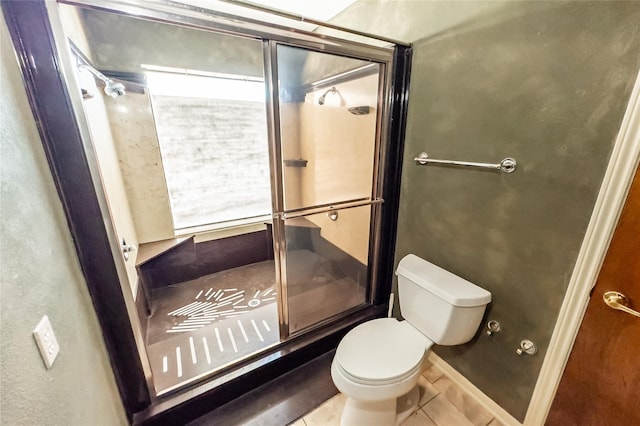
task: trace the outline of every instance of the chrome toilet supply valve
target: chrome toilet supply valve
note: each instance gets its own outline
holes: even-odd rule
[[[501,326],[499,322],[495,320],[492,320],[488,321],[487,326],[488,330],[486,332],[487,335],[490,336],[501,331]]]
[[[531,340],[525,339],[520,342],[520,346],[516,351],[517,354],[520,355],[524,354],[533,355],[537,353],[537,349],[535,345]]]

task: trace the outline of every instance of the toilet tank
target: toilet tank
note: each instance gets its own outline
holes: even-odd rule
[[[398,277],[398,295],[400,308],[403,318],[436,344],[445,345],[456,345],[465,343],[471,339],[479,327],[485,311],[486,306],[491,300],[491,293],[464,279],[410,253],[400,261],[396,273]]]

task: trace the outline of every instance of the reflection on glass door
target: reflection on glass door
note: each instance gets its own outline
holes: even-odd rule
[[[61,4],[67,33],[72,44],[78,74],[82,75],[83,110],[94,145],[116,235],[138,249],[129,253],[125,262],[140,321],[155,394],[162,395],[227,368],[280,342],[271,215],[272,211],[262,41],[172,25],[96,10]],[[103,90],[107,71],[126,89],[115,98]]]
[[[74,68],[82,93],[82,111],[95,153],[116,239],[138,249],[123,255],[131,297],[135,302],[143,343],[156,397],[232,368],[295,335],[369,303],[374,219],[377,213],[377,174],[380,77],[383,66],[379,63],[281,45],[275,42],[142,19],[101,10],[61,4],[60,9],[72,49]],[[265,88],[278,86],[278,98],[266,99]],[[265,53],[276,45],[276,62]],[[125,87],[116,94],[111,85]]]
[[[366,61],[280,45],[277,49],[277,62],[279,77],[279,106],[282,164],[284,232],[286,239],[283,274],[286,287],[288,332],[293,333],[330,319],[368,302],[368,269],[372,208],[375,198],[374,180],[377,150],[376,137],[380,65]]]
[[[359,207],[333,210],[326,212],[304,215],[285,220],[286,249],[287,297],[289,320],[289,331],[293,333],[364,304],[367,299],[367,270],[369,246],[369,226],[371,209],[369,205]]]

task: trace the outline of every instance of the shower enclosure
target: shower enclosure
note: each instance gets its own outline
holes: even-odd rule
[[[27,20],[46,20],[44,34],[22,34],[25,56],[52,55],[60,65],[55,75],[69,107],[66,119],[77,123],[75,137],[61,137],[60,121],[42,118],[43,126],[52,129],[42,138],[57,176],[69,174],[82,190],[73,189],[62,176],[59,185],[76,241],[81,260],[116,368],[124,401],[130,415],[151,404],[184,404],[184,394],[212,392],[282,359],[305,360],[297,353],[328,351],[349,327],[362,320],[384,314],[390,291],[400,155],[409,50],[404,46],[327,26],[296,28],[273,24],[274,15],[258,8],[251,11],[259,17],[238,17],[239,10],[214,11],[168,2],[116,2],[87,0],[47,4],[11,2],[5,8]],[[51,53],[29,52],[29,40],[37,51],[44,36],[53,40]],[[39,76],[25,64],[26,82],[37,86]],[[68,144],[68,155],[58,156],[58,147]],[[74,155],[87,167],[78,171]],[[92,196],[98,209],[90,210]],[[35,105],[34,113],[46,114]],[[83,173],[91,179],[77,179]]]

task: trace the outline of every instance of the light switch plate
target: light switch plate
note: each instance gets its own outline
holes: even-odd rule
[[[45,314],[34,330],[33,334],[43,360],[47,369],[51,368],[58,354],[60,349],[51,324],[47,315]]]

